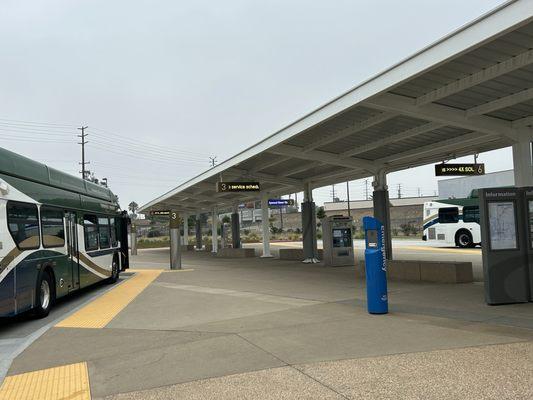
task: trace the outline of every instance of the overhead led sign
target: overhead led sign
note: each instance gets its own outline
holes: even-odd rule
[[[290,206],[294,205],[294,200],[292,199],[269,199],[268,202],[269,207],[281,207]]]
[[[260,191],[260,182],[217,182],[216,187],[216,191],[220,193],[223,192],[256,192]]]
[[[485,175],[485,168],[484,164],[435,164],[435,176],[460,176]]]
[[[150,215],[153,216],[166,216],[170,215],[170,211],[168,210],[157,210],[153,211],[150,211]]]

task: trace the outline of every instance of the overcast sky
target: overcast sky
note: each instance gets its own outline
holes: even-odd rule
[[[365,1],[243,0],[212,1],[58,0],[1,0],[0,8],[0,146],[9,149],[73,174],[78,174],[80,155],[76,127],[88,125],[87,160],[98,178],[107,177],[111,188],[120,198],[123,208],[132,200],[143,204],[208,168],[209,155],[221,161],[248,147],[329,100],[501,3],[495,0],[369,0]],[[393,198],[400,183],[404,196],[433,194],[438,188],[432,165],[388,175]],[[481,155],[488,172],[512,168],[511,151],[505,149]],[[351,182],[351,198],[364,197],[364,181]],[[331,198],[331,187],[315,190],[315,200],[320,203]],[[337,187],[339,197],[345,198],[345,184]]]

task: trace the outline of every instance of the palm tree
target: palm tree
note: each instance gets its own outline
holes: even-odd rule
[[[138,205],[135,201],[133,201],[129,203],[128,208],[131,212],[131,215],[132,219],[135,219],[137,216],[136,212],[139,206]]]

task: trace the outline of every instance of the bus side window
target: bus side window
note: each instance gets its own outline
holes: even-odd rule
[[[108,220],[110,220],[110,224],[111,242],[111,247],[117,247],[118,243],[117,239],[118,235],[117,233],[118,225],[115,217],[112,217]]]
[[[89,215],[85,214],[84,217],[84,225],[85,247],[86,251],[97,250],[98,248],[98,218],[94,215]]]
[[[468,222],[474,222],[479,224],[480,222],[479,207],[475,206],[465,206],[463,209],[463,220],[465,223]]]
[[[59,209],[42,206],[41,209],[41,222],[43,247],[47,248],[58,247],[63,247],[65,244],[65,237],[63,215],[63,211],[59,210]]]
[[[99,241],[101,250],[102,249],[109,248],[110,246],[110,232],[109,219],[106,217],[101,217],[97,219],[99,220],[98,221]]]
[[[439,208],[439,214],[438,212],[439,218],[439,223],[457,223],[459,220],[459,212],[457,207],[449,207],[445,208]]]
[[[38,214],[37,206],[34,204],[15,202],[7,202],[7,216],[8,228],[11,235],[18,248],[22,250],[36,249],[40,247],[40,238]]]

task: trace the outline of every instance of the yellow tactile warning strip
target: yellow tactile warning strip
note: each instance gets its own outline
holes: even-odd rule
[[[86,362],[78,363],[41,370],[6,377],[0,389],[0,399],[5,400],[58,400],[62,399],[75,400],[90,400],[91,398],[88,371]]]
[[[153,281],[161,274],[162,270],[135,270],[135,275],[105,294],[57,324],[56,327],[71,328],[92,328],[94,329],[103,328]]]
[[[404,247],[398,247],[398,249],[416,250],[420,251],[435,252],[440,252],[458,254],[470,254],[481,255],[481,249],[471,249],[449,248],[444,248],[420,246],[406,246]]]

